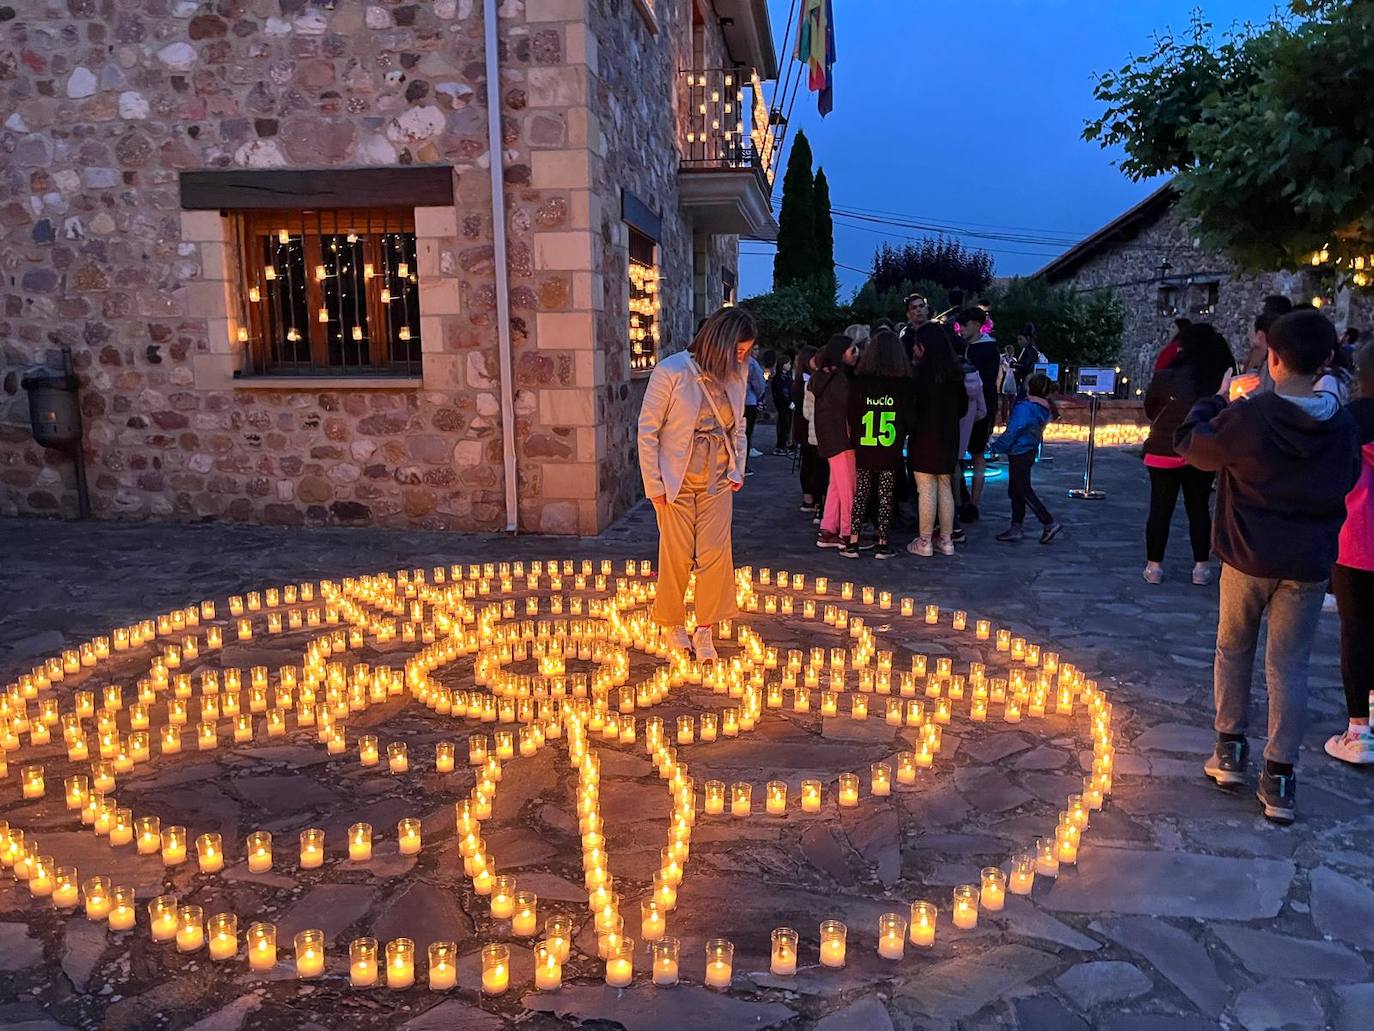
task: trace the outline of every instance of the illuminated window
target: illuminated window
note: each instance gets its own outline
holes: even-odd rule
[[[629,338],[631,353],[631,372],[649,371],[657,363],[660,338],[660,308],[657,246],[653,239],[631,226],[627,226],[629,234]]]
[[[1197,296],[1197,303],[1194,312],[1199,315],[1211,315],[1215,313],[1219,298],[1219,283],[1215,282],[1196,284]]]
[[[239,245],[244,273],[241,342],[247,343],[252,373],[324,375],[419,375],[421,370],[420,318],[413,210],[404,207],[330,210],[245,212],[238,216]]]

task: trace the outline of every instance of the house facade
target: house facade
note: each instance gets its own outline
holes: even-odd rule
[[[1086,290],[1110,288],[1124,305],[1125,321],[1118,363],[1130,380],[1129,397],[1146,388],[1157,356],[1169,340],[1174,319],[1181,317],[1213,324],[1242,359],[1249,349],[1253,321],[1266,295],[1283,294],[1296,303],[1319,297],[1340,331],[1351,325],[1365,331],[1374,329],[1374,305],[1366,295],[1342,291],[1332,297],[1320,297],[1321,285],[1313,275],[1286,272],[1255,275],[1240,273],[1225,255],[1202,248],[1193,224],[1177,209],[1177,192],[1167,184],[1035,273],[1053,284]]]
[[[45,0],[0,10],[0,149],[5,155],[0,187],[0,514],[71,514],[76,506],[72,457],[33,442],[23,376],[35,364],[59,369],[67,348],[78,376],[90,507],[96,518],[227,519],[283,525],[378,525],[436,529],[598,533],[640,496],[633,433],[644,382],[658,357],[685,346],[698,319],[733,298],[738,238],[770,238],[774,136],[763,94],[778,69],[764,0],[169,0],[157,5]]]

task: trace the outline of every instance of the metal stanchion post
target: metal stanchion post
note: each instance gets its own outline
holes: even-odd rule
[[[1090,398],[1089,436],[1083,487],[1072,489],[1067,492],[1069,497],[1077,499],[1092,500],[1100,500],[1105,498],[1105,492],[1093,488],[1093,473],[1095,453],[1095,433],[1100,402],[1097,395],[1093,394]]]

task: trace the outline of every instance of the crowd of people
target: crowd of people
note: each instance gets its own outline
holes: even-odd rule
[[[990,458],[1006,457],[1012,518],[998,541],[1021,541],[1027,508],[1041,524],[1040,543],[1050,544],[1063,530],[1032,487],[1032,472],[1046,424],[1057,415],[1052,382],[1034,368],[1042,360],[1031,324],[1018,335],[1018,347],[1002,349],[992,335],[988,311],[976,305],[961,306],[936,319],[926,297],[914,293],[906,299],[907,322],[851,326],[818,348],[804,347],[794,356],[774,357],[770,389],[778,418],[777,454],[797,452],[802,511],[812,515],[818,530],[816,544],[854,560],[868,550],[879,560],[898,554],[891,535],[900,522],[914,525],[915,533],[904,549],[914,556],[952,555],[967,539],[966,525],[978,520]],[[994,439],[992,430],[1000,424],[1007,429]],[[915,511],[903,519],[902,504]]]
[[[970,304],[934,320],[925,297],[911,296],[904,325],[855,326],[772,366],[771,383],[753,353],[758,331],[746,310],[725,307],[703,322],[690,348],[662,360],[651,374],[639,420],[639,458],[646,491],[658,516],[660,581],[653,612],[677,646],[705,661],[716,658],[711,627],[736,613],[731,542],[732,498],[745,481],[759,405],[769,393],[779,414],[777,450],[797,453],[803,508],[818,524],[817,544],[853,560],[869,549],[877,559],[892,558],[901,502],[914,500],[916,535],[905,548],[916,556],[952,555],[979,514],[990,456],[1005,457],[1012,519],[998,541],[1021,541],[1027,508],[1041,524],[1040,542],[1051,543],[1062,530],[1032,486],[1032,472],[1046,425],[1057,415],[1051,380],[1034,368],[1041,360],[1033,326],[1024,327],[1016,349],[999,350],[986,309]],[[1162,584],[1170,523],[1181,492],[1189,524],[1193,585],[1209,585],[1213,553],[1221,562],[1214,682],[1216,744],[1203,772],[1223,787],[1247,783],[1249,701],[1261,625],[1267,624],[1264,664],[1270,714],[1257,795],[1269,820],[1291,823],[1296,813],[1295,763],[1306,726],[1309,658],[1329,587],[1338,613],[1348,726],[1324,745],[1329,755],[1354,764],[1374,764],[1369,702],[1374,684],[1374,346],[1348,330],[1343,340],[1320,310],[1270,297],[1254,320],[1251,351],[1239,364],[1215,327],[1179,321],[1144,397],[1151,428],[1143,453],[1151,494],[1145,523],[1146,583]],[[683,597],[695,570],[695,632],[689,636]]]
[[[1240,364],[1213,326],[1178,320],[1144,398],[1151,425],[1143,456],[1150,482],[1143,577],[1151,585],[1161,584],[1170,523],[1181,491],[1190,531],[1193,585],[1211,583],[1210,557],[1214,552],[1222,565],[1214,676],[1216,745],[1203,770],[1214,782],[1228,788],[1247,783],[1249,702],[1261,624],[1267,624],[1264,665],[1268,702],[1268,732],[1256,791],[1266,818],[1291,823],[1296,813],[1295,763],[1306,726],[1310,654],[1328,589],[1334,593],[1341,631],[1341,661],[1348,716],[1347,729],[1326,741],[1325,752],[1350,764],[1374,764],[1374,742],[1369,723],[1370,695],[1374,687],[1374,390],[1374,344],[1357,350],[1359,332],[1350,330],[1339,340],[1332,322],[1311,305],[1294,306],[1285,296],[1271,296],[1254,319],[1250,352]],[[1209,503],[1215,483],[1215,513]]]

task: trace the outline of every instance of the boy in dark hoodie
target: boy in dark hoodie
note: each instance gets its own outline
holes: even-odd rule
[[[1212,543],[1222,565],[1214,681],[1218,742],[1203,771],[1221,786],[1241,785],[1246,780],[1248,705],[1260,621],[1269,615],[1265,662],[1269,704],[1268,735],[1257,793],[1267,819],[1286,824],[1295,819],[1295,764],[1306,721],[1308,663],[1345,509],[1345,498],[1359,475],[1359,451],[1355,424],[1332,395],[1314,392],[1314,379],[1337,343],[1333,325],[1314,309],[1279,316],[1268,329],[1266,363],[1274,388],[1228,403],[1231,376],[1224,378],[1219,394],[1198,401],[1176,432],[1175,449],[1192,467],[1219,473]]]
[[[1020,541],[1023,535],[1022,525],[1028,505],[1042,525],[1041,544],[1047,544],[1054,540],[1064,528],[1055,520],[1034,490],[1031,482],[1032,470],[1043,439],[1044,428],[1058,414],[1050,397],[1052,383],[1044,373],[1033,373],[1026,384],[1027,395],[1013,405],[1006,431],[988,446],[989,451],[1008,455],[1008,493],[1011,505],[1011,524],[995,538],[1006,543]]]

